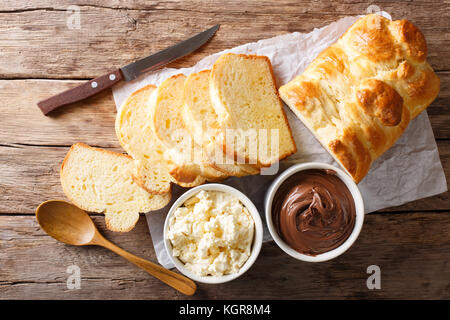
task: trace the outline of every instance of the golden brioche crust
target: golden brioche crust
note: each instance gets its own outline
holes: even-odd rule
[[[382,81],[374,79],[370,79],[368,82],[369,89],[357,90],[357,100],[364,112],[371,116],[377,117],[384,126],[395,126],[399,124],[401,120],[403,107],[403,100],[399,94],[387,84]]]
[[[307,68],[304,73],[280,88],[280,96],[292,110],[315,135],[322,144],[348,172],[356,182],[361,181],[367,173],[373,161],[391,147],[408,126],[409,122],[425,109],[436,97],[439,91],[439,79],[426,61],[427,51],[426,41],[420,30],[407,20],[392,21],[375,14],[362,17],[352,25],[337,42],[322,52]]]

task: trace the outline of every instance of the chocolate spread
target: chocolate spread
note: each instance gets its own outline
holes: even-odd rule
[[[350,236],[355,224],[356,214],[354,200],[349,190],[342,180],[338,178],[333,170],[325,170],[311,169],[296,173],[283,182],[275,195],[272,210],[273,219],[276,230],[285,242],[298,252],[312,256],[333,250],[339,246]]]

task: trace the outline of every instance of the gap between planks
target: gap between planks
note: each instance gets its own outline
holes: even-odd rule
[[[81,83],[85,81],[89,81],[93,79],[93,76],[92,78],[80,77],[68,77],[66,78],[62,76],[62,77],[55,78],[57,77],[47,77],[49,78],[41,77],[6,77],[3,75],[4,76],[0,76],[0,81],[24,81],[28,80],[39,81],[50,81],[67,82],[71,82],[78,81]],[[450,70],[434,70],[435,73],[439,75],[440,74],[446,74],[450,73]],[[169,64],[164,67],[170,68],[171,64]],[[107,72],[109,71],[105,71],[105,73]]]

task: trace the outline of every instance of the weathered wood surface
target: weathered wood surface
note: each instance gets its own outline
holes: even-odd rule
[[[59,176],[59,171],[60,165],[65,155],[69,149],[69,146],[64,147],[30,146],[15,144],[17,145],[0,146],[0,170],[1,174],[0,189],[0,214],[20,213],[23,214],[34,214],[34,211],[38,204],[48,199],[65,198],[60,185]],[[450,203],[450,191],[436,196],[416,201],[394,209],[390,209],[390,211],[427,211],[448,210]],[[439,140],[438,144],[441,160],[445,169],[447,180],[450,181],[450,140]],[[112,148],[110,150],[121,151],[121,148]]]
[[[364,14],[372,2],[287,0],[273,1],[204,1],[82,0],[2,0],[0,4],[0,290],[0,299],[92,298],[159,299],[185,298],[115,255],[100,248],[74,248],[54,241],[40,230],[32,214],[39,203],[50,198],[64,198],[59,182],[59,166],[70,145],[79,141],[121,152],[114,131],[115,106],[110,92],[105,92],[84,102],[63,108],[49,117],[44,117],[36,106],[36,102],[104,72],[166,47],[214,24],[221,23],[221,28],[212,41],[192,55],[173,63],[172,67],[190,66],[206,55],[249,42],[295,31],[308,32],[347,15]],[[450,257],[450,191],[437,196],[416,201],[367,216],[363,231],[356,244],[343,256],[331,262],[316,264],[302,263],[288,257],[273,243],[264,245],[260,257],[253,268],[241,279],[219,286],[201,285],[196,298],[274,298],[450,298],[448,261]],[[450,180],[450,7],[449,1],[381,1],[375,3],[392,14],[394,19],[408,18],[424,32],[428,42],[429,60],[441,79],[441,92],[428,110],[447,179]],[[109,239],[136,254],[155,261],[155,255],[143,217],[134,231],[126,234],[116,234],[104,230],[104,217],[94,215],[96,223]],[[366,267],[372,264],[380,265],[382,272],[382,290],[372,292],[366,288]],[[71,263],[80,266],[82,274],[82,289],[73,291],[66,289],[67,268]],[[79,5],[81,12],[81,29],[69,30],[66,23],[69,5]]]
[[[115,114],[116,110],[112,95],[109,91],[104,92],[85,101],[61,108],[47,117],[43,116],[41,112],[36,105],[40,100],[82,83],[82,81],[58,80],[0,80],[0,114],[2,114],[0,136],[0,144],[4,145],[9,144],[58,145],[70,145],[77,141],[83,141],[89,144],[110,147],[118,147],[119,145],[115,136],[114,128]],[[427,110],[436,139],[450,139],[450,76],[450,72],[438,72],[441,82],[440,94]]]
[[[430,213],[396,214],[367,214],[363,231],[354,246],[347,252],[333,261],[316,264],[301,262],[287,256],[273,243],[265,244],[255,265],[242,277],[232,282],[220,285],[200,285],[194,299],[296,299],[307,298],[311,299],[380,298],[450,298],[450,269],[446,258],[450,253],[450,230],[442,227],[450,225],[450,213]],[[107,297],[113,299],[134,299],[187,298],[105,249],[92,247],[72,247],[55,241],[42,232],[34,218],[29,216],[0,216],[0,282],[0,298],[26,298],[91,299]],[[103,233],[112,241],[135,254],[152,260],[156,260],[145,219],[141,218],[134,232],[123,235],[105,231],[103,217],[95,216],[95,221]],[[381,290],[369,290],[365,284],[369,275],[365,272],[370,265],[378,265],[381,270]],[[75,264],[81,268],[81,290],[67,290],[68,266]]]
[[[49,198],[64,198],[59,182],[59,166],[70,145],[80,141],[95,146],[99,146],[122,152],[115,135],[114,127],[115,115],[115,106],[110,92],[103,93],[84,102],[65,107],[57,111],[49,117],[45,117],[36,106],[38,100],[80,83],[80,81],[40,80],[0,80],[0,114],[2,114],[2,129],[0,133],[0,170],[2,177],[0,184],[0,213],[13,213],[32,214],[39,203]],[[450,181],[450,72],[439,72],[442,83],[441,91],[438,97],[428,109],[429,114],[446,174],[446,178]],[[400,211],[447,210],[450,206],[450,191],[437,196],[417,201],[387,211]]]
[[[314,28],[324,26],[344,16],[365,14],[371,2],[335,1],[244,1],[237,0],[191,1],[97,1],[10,1],[0,3],[0,45],[2,52],[0,59],[0,78],[91,78],[159,50],[217,23],[221,23],[221,28],[211,42],[193,54],[172,64],[177,67],[190,65],[206,55],[238,45],[294,31],[309,32]],[[432,1],[381,1],[377,3],[381,8],[390,12],[394,19],[407,18],[414,22],[424,33],[429,43],[429,59],[435,70],[448,70],[450,59],[447,48],[450,40],[450,17],[449,2],[436,0]],[[78,4],[81,9],[81,29],[71,29],[67,28],[67,19],[70,15],[66,10],[68,6]]]

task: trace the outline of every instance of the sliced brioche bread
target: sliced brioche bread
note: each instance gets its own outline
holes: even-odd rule
[[[162,195],[151,195],[133,181],[130,174],[134,165],[132,158],[126,155],[88,146],[82,143],[77,143],[71,147],[62,164],[60,174],[62,188],[67,197],[77,206],[86,211],[104,213],[107,228],[113,231],[127,232],[134,227],[138,220],[140,212],[146,212],[159,209],[167,205],[171,197],[170,193]]]
[[[210,92],[213,105],[219,120],[226,133],[221,135],[220,142],[228,153],[235,157],[242,158],[251,163],[255,163],[260,166],[266,167],[296,152],[296,146],[280,99],[277,90],[270,60],[264,56],[246,55],[229,53],[222,55],[215,63],[210,74]],[[256,138],[256,146],[251,142]]]
[[[213,108],[209,93],[209,78],[210,70],[206,70],[189,75],[185,81],[184,86],[184,99],[183,118],[184,124],[197,144],[202,146],[204,158],[204,161],[209,163],[214,168],[231,176],[242,176],[259,173],[259,169],[254,166],[246,164],[235,164],[233,158],[227,157],[222,148],[216,148],[216,137],[220,136],[221,130],[217,115]]]
[[[202,161],[202,152],[201,147],[194,142],[189,132],[184,125],[182,117],[183,95],[184,82],[186,78],[183,74],[179,74],[164,80],[150,98],[152,121],[152,127],[155,134],[166,148],[165,156],[166,160],[169,164],[169,172],[178,184],[185,187],[189,187],[204,183],[206,179],[215,181],[227,177],[223,173],[214,169]]]
[[[171,184],[171,180],[164,157],[164,148],[156,137],[155,137],[150,125],[151,121],[151,116],[148,107],[148,101],[151,94],[156,88],[154,85],[147,85],[131,94],[122,105],[116,117],[115,128],[116,134],[119,141],[124,150],[135,160],[136,171],[133,174],[133,179],[142,187],[147,191],[154,194],[162,194],[170,192]]]

